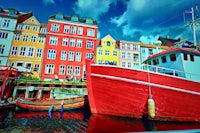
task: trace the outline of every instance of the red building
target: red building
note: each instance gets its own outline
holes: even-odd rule
[[[98,30],[97,22],[90,18],[80,18],[76,16],[65,16],[60,13],[58,13],[49,17],[48,24],[48,31],[46,39],[46,46],[44,52],[43,63],[42,67],[41,80],[49,80],[57,78],[60,79],[64,79],[68,78],[70,79],[74,78],[78,80],[84,79],[86,73],[85,58],[92,58],[96,51],[97,30]]]

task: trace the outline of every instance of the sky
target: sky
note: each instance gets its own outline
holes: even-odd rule
[[[48,23],[48,18],[53,15],[59,12],[63,13],[66,16],[77,15],[82,18],[89,17],[95,19],[98,23],[98,39],[102,39],[104,37],[109,34],[116,40],[135,41],[133,42],[141,41],[144,43],[153,43],[157,40],[159,36],[166,37],[168,36],[169,38],[174,39],[182,38],[187,40],[193,42],[193,37],[192,30],[191,26],[185,26],[191,19],[191,13],[185,14],[185,22],[184,24],[183,13],[185,10],[190,11],[193,6],[196,10],[195,6],[196,2],[199,6],[198,14],[200,18],[200,0],[0,0],[0,5],[3,9],[14,8],[22,12],[27,12],[32,11],[34,16],[37,18],[40,23]],[[196,27],[197,40],[200,41],[200,26]]]

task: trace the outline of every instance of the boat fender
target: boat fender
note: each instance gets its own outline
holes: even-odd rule
[[[151,98],[149,98],[148,101],[148,115],[153,119],[155,116],[155,103],[153,99]]]
[[[64,102],[64,101],[62,99],[61,104],[62,106]]]

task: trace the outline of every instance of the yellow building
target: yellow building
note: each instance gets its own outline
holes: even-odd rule
[[[24,67],[28,69],[33,73],[32,77],[34,77],[39,78],[41,69],[43,54],[46,38],[47,29],[47,25],[45,24],[40,24],[37,19],[33,16],[28,19],[22,22],[23,23],[18,23],[15,31],[9,56],[9,60],[7,65],[19,67],[19,66]]]
[[[106,35],[105,37],[101,39],[97,45],[96,52],[96,63],[101,64],[116,64],[118,67],[120,64],[120,52],[119,45],[116,40],[111,37],[110,35]]]

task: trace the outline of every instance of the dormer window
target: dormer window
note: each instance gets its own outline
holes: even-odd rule
[[[93,20],[89,18],[87,18],[86,21],[87,24],[93,24]]]
[[[59,13],[57,14],[56,14],[55,18],[57,19],[61,19],[62,21],[63,17],[63,14]]]
[[[78,22],[78,17],[76,16],[72,16],[71,18],[71,22],[72,21]]]
[[[19,12],[15,9],[7,9],[9,10],[8,13],[10,16],[16,16],[18,13]]]

